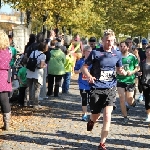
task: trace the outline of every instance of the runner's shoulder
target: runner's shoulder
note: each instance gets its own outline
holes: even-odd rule
[[[137,59],[136,55],[132,53],[128,53],[130,54],[127,56],[134,57],[132,58]]]

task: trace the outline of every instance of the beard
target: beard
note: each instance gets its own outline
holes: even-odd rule
[[[123,54],[127,53],[128,50],[121,50],[122,55]]]

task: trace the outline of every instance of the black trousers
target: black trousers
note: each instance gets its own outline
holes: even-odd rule
[[[90,94],[90,90],[86,90],[80,89],[81,100],[82,102],[82,106],[87,106],[87,103],[89,103]]]
[[[11,109],[8,96],[8,92],[0,92],[0,104],[2,113],[8,113],[12,110]]]
[[[54,82],[55,80],[54,94],[54,96],[58,96],[59,91],[59,87],[61,83],[61,78],[62,80],[63,75],[54,75],[48,74],[48,90],[47,95],[49,96],[53,94],[53,88]]]
[[[28,87],[20,87],[19,90],[19,101],[18,101],[20,105],[24,106],[22,105],[24,105],[25,96],[26,88]]]
[[[146,85],[143,85],[143,94],[145,98],[145,108],[146,110],[150,109],[150,86]]]
[[[139,93],[142,93],[143,91],[142,81],[141,77],[138,77],[138,87]]]

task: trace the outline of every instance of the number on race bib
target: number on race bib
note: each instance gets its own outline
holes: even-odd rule
[[[102,81],[112,81],[114,77],[114,71],[101,71],[101,75],[99,80]]]

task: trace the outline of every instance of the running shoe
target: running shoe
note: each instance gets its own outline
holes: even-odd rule
[[[147,117],[145,121],[148,122],[150,122],[150,115],[147,115]]]
[[[87,124],[87,131],[92,131],[94,124],[94,122],[90,120],[89,121]]]
[[[88,117],[85,113],[82,117],[82,121],[87,121],[88,119]]]
[[[125,117],[124,116],[122,124],[126,125],[127,123],[128,125],[129,118]]]
[[[143,101],[143,95],[140,95],[138,99],[139,102]]]
[[[98,150],[107,150],[105,146],[105,144],[100,143],[99,147],[98,145]]]

